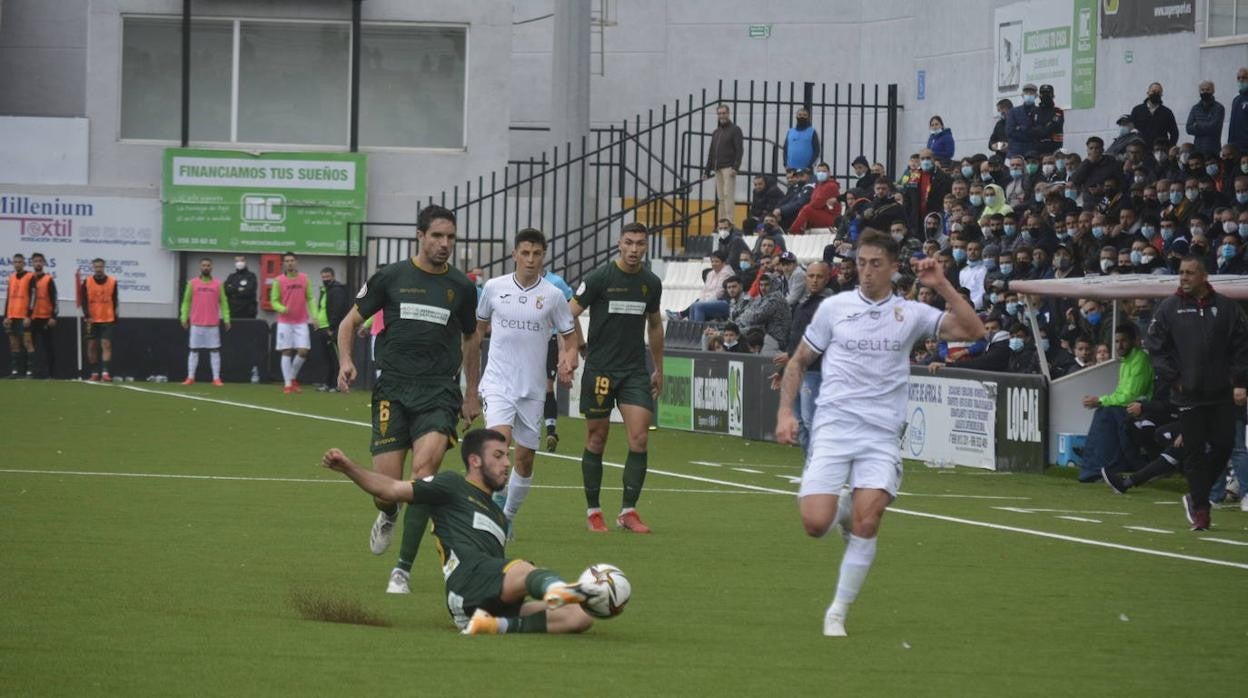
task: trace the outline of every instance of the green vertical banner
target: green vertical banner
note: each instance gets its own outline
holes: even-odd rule
[[[346,223],[364,221],[366,210],[366,156],[358,153],[304,152],[253,153],[238,151],[178,149],[165,149],[162,206],[162,243],[167,250],[246,252],[280,252],[288,250],[303,254],[343,255],[360,253],[358,249],[348,250]]]
[[[664,379],[662,392],[659,399],[658,420],[660,427],[687,430],[693,430],[692,390],[693,358],[665,356],[663,360]]]
[[[1074,38],[1072,45],[1071,105],[1073,109],[1091,108],[1095,106],[1097,46],[1099,12],[1097,0],[1074,0],[1074,17],[1073,22]]]

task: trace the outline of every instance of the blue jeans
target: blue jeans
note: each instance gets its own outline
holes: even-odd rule
[[[1248,449],[1245,445],[1245,422],[1241,420],[1236,422],[1234,445],[1230,457],[1229,467],[1233,470],[1240,485],[1240,494],[1241,498],[1246,494],[1245,489],[1248,485]],[[1224,500],[1226,493],[1226,479],[1225,474],[1218,478],[1211,489],[1210,496],[1210,501],[1216,503]]]
[[[694,302],[688,309],[690,319],[697,322],[705,322],[713,320],[724,320],[728,318],[729,314],[729,306],[728,301],[716,300]]]
[[[1078,478],[1082,482],[1090,482],[1100,479],[1100,469],[1104,468],[1111,473],[1134,471],[1140,467],[1136,453],[1136,447],[1129,437],[1127,426],[1130,419],[1124,407],[1102,406],[1095,410],[1087,436]]]
[[[805,454],[809,452],[809,442],[814,420],[816,403],[820,390],[822,379],[821,371],[805,371],[803,381],[794,407],[799,417],[799,429],[798,434],[799,442]]]

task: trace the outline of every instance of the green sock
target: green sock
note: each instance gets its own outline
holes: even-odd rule
[[[593,509],[600,508],[600,493],[603,473],[602,454],[595,454],[586,449],[583,454],[581,463],[584,489],[588,507]]]
[[[515,618],[508,618],[508,633],[547,633],[547,620],[545,611],[540,611],[529,615]]]
[[[634,452],[630,450],[625,462],[623,478],[623,508],[630,508],[635,507],[640,497],[647,472],[647,452]]]
[[[403,526],[403,532],[399,558],[397,568],[410,572],[419,549],[423,535],[428,525],[430,517],[428,505],[412,503],[407,506]]]
[[[525,583],[526,591],[529,596],[537,599],[541,599],[551,584],[563,581],[558,574],[550,570],[542,569],[535,569],[526,576]]]
[[[102,369],[102,373],[110,373],[108,363],[107,361],[102,361],[101,363]]]

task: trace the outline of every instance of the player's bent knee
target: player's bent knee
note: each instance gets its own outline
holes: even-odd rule
[[[807,535],[814,538],[820,538],[827,534],[835,517],[835,513],[831,516],[804,514],[802,516],[802,524]]]

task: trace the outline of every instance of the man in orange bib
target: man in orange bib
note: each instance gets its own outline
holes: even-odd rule
[[[112,356],[112,334],[118,318],[118,296],[116,279],[105,273],[105,261],[101,258],[92,259],[93,275],[83,280],[81,292],[87,351],[87,366],[90,371],[88,381],[112,381],[108,366]]]
[[[34,348],[31,371],[35,378],[49,378],[51,371],[51,340],[49,330],[56,325],[58,312],[57,305],[58,297],[54,276],[45,271],[46,259],[42,253],[35,252],[30,259],[33,269],[30,293],[30,332],[31,342]]]
[[[30,311],[30,294],[32,273],[25,269],[25,256],[18,253],[12,256],[13,273],[9,274],[3,326],[9,336],[11,377],[16,378],[30,375],[29,356],[34,353],[29,325]]]

